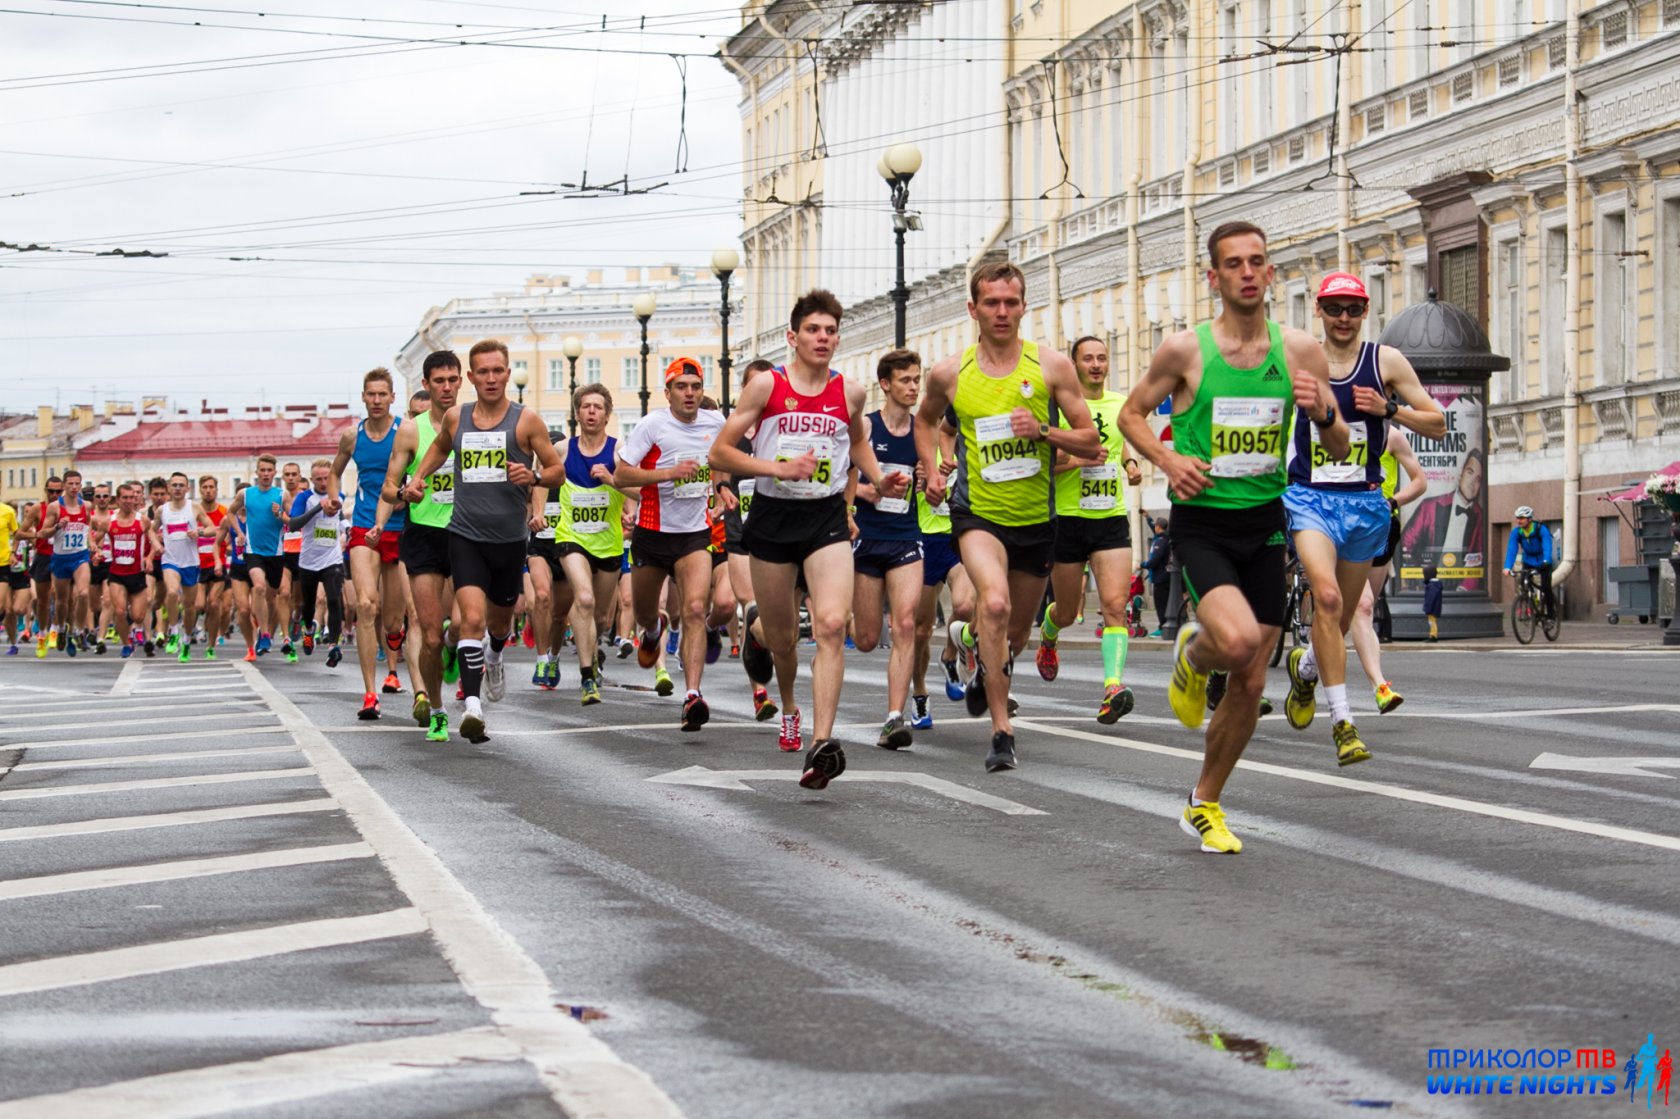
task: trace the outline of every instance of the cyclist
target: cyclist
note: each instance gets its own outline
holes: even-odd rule
[[[1547,526],[1534,522],[1532,507],[1523,504],[1514,511],[1515,526],[1508,540],[1504,566],[1507,575],[1514,575],[1516,560],[1520,550],[1523,567],[1533,571],[1540,589],[1542,605],[1542,617],[1548,622],[1555,619],[1555,600],[1552,587],[1552,572],[1555,561],[1555,549],[1553,536]]]

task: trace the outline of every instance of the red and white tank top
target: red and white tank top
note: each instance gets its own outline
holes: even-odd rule
[[[54,530],[53,553],[67,556],[85,553],[90,550],[90,513],[85,503],[72,510],[59,498],[58,505],[58,519]]]
[[[110,572],[115,575],[127,576],[140,574],[142,570],[145,533],[144,522],[137,517],[126,527],[115,519],[111,521],[107,531],[106,546],[109,557]]]
[[[808,481],[787,481],[766,477],[759,479],[755,495],[784,499],[820,500],[844,490],[850,465],[850,421],[844,377],[832,373],[820,393],[808,396],[796,392],[783,367],[775,368],[769,397],[753,439],[755,457],[771,461],[793,460],[809,450],[817,459],[816,471]]]
[[[214,569],[218,550],[216,536],[213,532],[207,535],[201,533],[198,537],[198,550],[201,569]],[[226,514],[225,506],[219,504],[204,511],[214,526],[219,526]],[[226,545],[224,540],[220,550],[225,561]]]

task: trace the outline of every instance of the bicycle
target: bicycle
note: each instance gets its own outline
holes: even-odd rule
[[[1269,662],[1274,668],[1282,661],[1287,640],[1292,639],[1293,645],[1297,647],[1310,645],[1313,614],[1313,599],[1311,587],[1298,558],[1291,558],[1286,569],[1290,582],[1284,623]]]
[[[1518,585],[1511,606],[1512,632],[1519,644],[1526,645],[1532,643],[1537,625],[1549,642],[1555,642],[1559,636],[1560,622],[1555,612],[1550,618],[1543,617],[1543,604],[1540,589],[1533,570],[1525,566],[1517,572]]]

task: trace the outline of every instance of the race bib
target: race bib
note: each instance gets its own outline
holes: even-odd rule
[[[1363,423],[1349,428],[1349,452],[1345,459],[1335,460],[1322,445],[1320,429],[1316,423],[1311,425],[1311,443],[1312,465],[1310,478],[1312,483],[1360,483],[1365,481],[1368,461],[1368,432]]]
[[[911,509],[907,488],[906,496],[897,498],[879,497],[874,506],[880,513],[895,515],[907,513]],[[904,474],[908,479],[915,477],[912,468],[903,464],[880,463],[882,477],[894,473]]]
[[[87,526],[79,522],[64,522],[59,530],[57,543],[55,547],[57,551],[65,553],[73,553],[87,550]]]
[[[137,558],[139,549],[137,538],[130,536],[111,536],[110,545],[113,556],[121,560],[126,564],[130,559]]]
[[[974,424],[975,436],[981,463],[980,475],[987,483],[1001,483],[1033,477],[1041,472],[1043,466],[1034,440],[1014,435],[1010,413],[976,417]]]
[[[1120,483],[1117,464],[1110,462],[1096,466],[1080,468],[1080,490],[1078,506],[1081,510],[1104,511],[1115,509],[1118,504]]]
[[[557,501],[547,501],[543,506],[544,527],[535,534],[537,539],[548,540],[555,539],[557,529],[560,525],[563,517],[563,513],[561,503]]]
[[[216,551],[215,542],[215,537],[210,537],[200,536],[198,542],[198,548],[199,554],[203,557],[213,557]]]
[[[1281,467],[1284,399],[1275,398],[1217,397],[1212,401],[1211,476],[1224,478],[1258,477],[1276,473]]]
[[[453,505],[455,457],[452,451],[436,472],[428,476],[426,487],[429,501],[435,505]]]
[[[776,462],[793,461],[808,452],[816,457],[814,473],[809,480],[778,480],[780,490],[791,496],[805,498],[825,497],[832,491],[833,471],[832,444],[828,437],[782,434],[778,438]]]
[[[313,539],[317,542],[336,542],[339,535],[337,523],[329,524],[321,524],[318,520],[312,532]]]
[[[742,523],[746,521],[752,501],[756,491],[756,478],[744,478],[737,483],[737,494],[739,501],[738,511]]]
[[[582,491],[572,493],[572,531],[580,535],[595,535],[609,530],[610,496],[605,490],[596,492]]]
[[[192,526],[190,522],[173,523],[165,522],[165,537],[172,540],[180,540],[187,537]]]
[[[709,464],[702,462],[699,466],[695,477],[690,481],[678,483],[673,481],[673,498],[677,500],[703,500],[708,497],[711,484],[711,470]]]
[[[464,431],[461,436],[462,442],[460,454],[461,481],[466,484],[507,482],[508,459],[506,431]]]

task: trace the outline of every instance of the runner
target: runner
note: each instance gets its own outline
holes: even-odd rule
[[[741,630],[741,660],[749,682],[756,721],[763,722],[775,717],[780,710],[767,691],[773,675],[772,657],[751,630],[757,616],[756,597],[751,575],[751,562],[742,539],[758,484],[758,478],[744,477],[720,482],[720,487],[729,490],[735,500],[718,499],[724,527],[724,549],[730,587],[740,612]],[[764,359],[753,359],[742,368],[742,389],[758,377],[775,369],[774,364]],[[752,453],[754,431],[748,431],[736,446],[744,453]]]
[[[1061,630],[1073,625],[1084,604],[1086,565],[1095,579],[1102,611],[1101,644],[1105,688],[1096,716],[1099,723],[1112,724],[1130,712],[1135,702],[1130,688],[1121,683],[1129,641],[1125,614],[1133,575],[1130,526],[1125,497],[1126,487],[1142,483],[1136,459],[1125,457],[1125,443],[1116,419],[1126,396],[1108,389],[1109,357],[1106,345],[1093,335],[1077,339],[1070,354],[1100,442],[1098,453],[1089,459],[1059,455],[1056,467],[1056,541],[1051,583],[1053,598],[1043,617],[1036,665],[1043,680],[1054,681],[1060,668],[1056,642]]]
[[[1436,440],[1446,433],[1446,415],[1423,388],[1408,360],[1396,349],[1358,340],[1370,299],[1360,279],[1343,271],[1326,274],[1318,290],[1316,313],[1322,324],[1336,410],[1351,424],[1348,456],[1327,455],[1312,424],[1296,422],[1288,460],[1289,485],[1284,496],[1294,547],[1311,586],[1314,600],[1311,648],[1294,648],[1287,659],[1291,688],[1284,705],[1286,720],[1298,730],[1309,727],[1316,711],[1315,686],[1322,679],[1332,715],[1332,737],[1338,764],[1345,767],[1371,758],[1359,735],[1346,693],[1346,639],[1374,558],[1386,549],[1394,512],[1382,489],[1384,474],[1377,448],[1387,448],[1390,420]]]
[[[139,482],[127,482],[118,487],[116,511],[96,529],[108,560],[110,589],[114,597],[114,621],[122,627],[120,655],[126,660],[146,640],[145,621],[149,612],[149,588],[144,569],[145,545],[147,526],[140,514],[144,499]]]
[[[403,572],[399,564],[400,534],[406,525],[406,509],[393,509],[374,544],[368,544],[369,531],[374,525],[400,422],[391,412],[395,386],[389,370],[376,368],[364,375],[362,397],[368,416],[341,436],[328,484],[327,513],[340,513],[343,470],[353,460],[357,469],[356,488],[347,548],[356,601],[356,646],[365,692],[358,719],[379,719],[380,707],[375,688],[381,633],[387,653],[387,673],[380,688],[387,695],[401,692],[394,662],[403,642],[403,621],[406,603]],[[314,599],[300,603],[300,613],[313,614]]]
[[[854,575],[852,637],[857,651],[867,653],[876,648],[882,632],[883,606],[890,619],[892,642],[887,668],[887,716],[877,740],[877,747],[895,750],[909,747],[913,740],[911,725],[905,720],[916,653],[916,614],[921,600],[923,581],[923,554],[915,494],[893,498],[879,494],[867,481],[856,481],[854,516],[857,534],[852,544]],[[911,350],[896,349],[880,357],[876,373],[882,395],[882,407],[866,416],[869,442],[883,474],[900,474],[913,479],[917,460],[911,412],[921,391],[921,358]]]
[[[796,703],[799,579],[808,593],[812,634],[817,646],[811,667],[814,714],[812,743],[804,758],[800,785],[820,790],[846,769],[842,744],[833,735],[843,676],[844,644],[854,585],[850,522],[844,494],[852,466],[881,499],[903,498],[912,482],[908,467],[886,474],[877,459],[864,418],[865,387],[849,382],[830,367],[838,343],[842,306],[829,291],[818,289],[803,295],[792,307],[787,342],[793,360],[748,384],[709,454],[715,468],[737,478],[759,478],[743,536],[757,600],[759,633],[746,636],[770,649],[782,702],[781,750],[792,752],[802,747],[801,715]],[[739,450],[738,443],[756,425],[752,455]]]
[[[49,507],[61,499],[64,493],[64,481],[56,475],[50,475],[45,484],[45,500],[26,508],[21,519],[23,527],[16,534],[33,541],[34,553],[30,568],[35,610],[36,658],[44,658],[51,646],[63,647],[58,627],[53,620],[54,597],[52,579],[53,542],[49,535],[41,531]]]
[[[200,507],[215,529],[198,537],[200,605],[203,622],[200,632],[206,644],[204,658],[210,660],[216,659],[216,646],[226,631],[228,592],[225,576],[227,552],[224,534],[219,531],[228,509],[218,501],[219,483],[213,475],[205,474],[198,479]]]
[[[23,540],[14,541],[14,536],[19,526],[17,511],[10,503],[0,501],[0,574],[0,617],[3,622],[8,643],[8,656],[18,656],[18,623],[13,601],[15,595],[28,588],[28,571],[22,555]]]
[[[1373,560],[1349,634],[1364,671],[1371,682],[1379,714],[1389,714],[1403,702],[1403,696],[1395,690],[1383,672],[1379,639],[1374,627],[1373,614],[1375,601],[1387,579],[1388,568],[1401,538],[1400,509],[1423,495],[1427,487],[1427,481],[1409,441],[1400,427],[1390,424],[1387,446],[1381,460],[1383,471],[1382,491],[1392,510],[1385,550]],[[1399,487],[1399,470],[1406,470],[1407,484]]]
[[[1088,460],[1099,450],[1099,440],[1071,363],[1061,353],[1043,351],[1019,334],[1026,307],[1025,276],[1011,263],[982,266],[971,279],[968,312],[980,327],[980,339],[959,357],[942,359],[930,372],[916,427],[917,447],[930,503],[943,501],[947,479],[938,469],[936,432],[948,408],[954,408],[958,433],[957,452],[961,467],[951,494],[952,527],[959,552],[977,593],[976,626],[958,623],[954,631],[963,649],[977,654],[975,671],[965,690],[966,708],[973,717],[990,710],[993,737],[985,765],[989,773],[1016,768],[1017,760],[1008,702],[1013,659],[1025,645],[1052,566],[1054,539],[1051,463],[1056,450]],[[1048,420],[1052,401],[1067,426],[1052,426]]]
[[[187,627],[196,607],[200,569],[198,537],[215,534],[215,528],[197,504],[188,498],[189,480],[185,474],[176,471],[168,480],[169,500],[160,507],[151,534],[153,548],[160,553],[165,594],[159,628],[168,637],[164,652],[176,654],[183,664],[190,659],[192,633]]]
[[[419,634],[420,650],[411,668],[420,673],[412,714],[418,724],[427,727],[427,741],[448,741],[448,717],[444,707],[444,627],[450,612],[450,523],[455,493],[455,464],[452,450],[421,483],[419,500],[407,505],[407,526],[399,538],[399,560],[407,578],[414,609],[413,625]],[[415,467],[431,448],[445,417],[454,407],[462,379],[459,360],[453,352],[441,349],[426,356],[421,375],[428,394],[428,407],[410,423],[399,426],[374,521],[364,540],[376,545],[382,541],[385,526],[401,496],[398,479],[413,480]]]
[[[252,607],[252,583],[246,559],[246,548],[248,544],[248,527],[245,521],[230,511],[219,526],[218,533],[227,555],[226,575],[230,590],[230,604],[246,646],[244,661],[256,662],[256,627]],[[236,487],[235,500],[249,487],[249,483],[241,483]]]
[[[264,452],[257,457],[255,468],[256,482],[236,494],[230,513],[245,522],[248,542],[245,549],[247,569],[251,584],[257,634],[253,650],[257,656],[265,655],[272,646],[272,630],[288,623],[279,594],[285,571],[282,547],[283,526],[281,522],[287,498],[284,489],[276,484],[276,457]],[[297,654],[290,652],[290,642],[287,638],[283,652],[294,662]]]
[[[709,708],[701,694],[712,569],[705,509],[714,488],[707,452],[725,422],[718,412],[700,409],[704,374],[697,359],[679,356],[666,367],[664,377],[669,408],[644,417],[617,449],[618,467],[613,476],[618,486],[640,490],[638,520],[631,539],[633,612],[638,631],[638,662],[644,669],[657,666],[661,641],[671,621],[660,608],[667,577],[674,581],[680,607],[681,656],[686,688],[680,726],[683,731],[696,731],[709,720]]]
[[[275,584],[279,589],[276,631],[282,637],[282,654],[294,663],[297,655],[290,649],[297,635],[298,624],[305,612],[296,593],[298,558],[302,541],[302,531],[282,531],[281,546],[283,569],[279,582]],[[285,495],[284,504],[278,512],[282,518],[297,510],[310,487],[298,462],[286,462],[281,468],[281,480]],[[314,604],[309,604],[308,611],[313,612]]]
[[[108,591],[109,558],[106,553],[96,550],[91,558],[89,596],[92,632],[91,637],[96,654],[104,655],[108,643],[117,639],[111,612],[111,601]],[[114,513],[113,500],[110,483],[99,483],[94,486],[92,516],[95,521],[107,522]]]
[[[328,646],[327,667],[334,668],[342,661],[339,642],[343,619],[344,537],[340,503],[331,487],[336,477],[334,461],[320,459],[311,464],[311,489],[301,496],[302,508],[286,518],[286,530],[304,533],[299,549],[298,599],[312,611],[319,592],[324,589],[326,593],[327,616],[324,634]],[[379,717],[376,702],[370,716],[365,705],[358,717],[365,720]]]
[[[82,475],[72,467],[64,473],[62,483],[63,491],[57,500],[46,505],[41,516],[40,538],[51,541],[51,573],[61,648],[72,657],[77,654],[79,645],[87,644],[91,625],[90,593],[91,581],[91,546],[90,525],[92,510],[82,499]]]
[[[1334,405],[1323,349],[1308,334],[1266,319],[1266,294],[1274,279],[1263,231],[1248,222],[1230,222],[1217,227],[1209,237],[1209,281],[1222,305],[1214,321],[1171,335],[1154,354],[1147,372],[1120,409],[1120,426],[1128,443],[1163,470],[1174,506],[1169,532],[1186,587],[1197,608],[1197,621],[1186,624],[1178,634],[1168,698],[1176,715],[1188,728],[1200,727],[1205,719],[1208,671],[1228,671],[1228,701],[1220,704],[1208,724],[1201,775],[1180,818],[1180,828],[1198,839],[1204,853],[1237,853],[1243,845],[1225,823],[1219,795],[1256,727],[1266,665],[1285,612],[1284,463],[1286,437],[1296,409],[1317,424],[1323,446],[1335,460],[1348,455],[1348,426]],[[1164,448],[1147,419],[1169,396],[1173,402],[1174,449]]]
[[[147,499],[142,515],[148,527],[145,556],[149,595],[148,602],[150,609],[147,624],[148,631],[157,640],[148,642],[147,655],[152,656],[155,645],[162,645],[162,635],[158,620],[158,616],[164,596],[160,551],[151,545],[151,530],[156,526],[158,510],[169,500],[167,479],[155,476],[147,484]]]
[[[437,473],[451,453],[454,457],[453,504],[449,527],[449,559],[461,621],[458,649],[465,709],[459,733],[471,743],[488,741],[480,694],[494,702],[506,694],[502,652],[512,633],[513,608],[521,593],[532,489],[538,483],[554,486],[564,470],[539,414],[507,399],[506,390],[510,372],[506,345],[498,341],[482,340],[469,351],[469,372],[478,400],[448,409],[403,491],[409,504],[419,503],[425,492],[420,480]]]
[[[949,588],[951,607],[940,660],[947,699],[955,703],[965,700],[965,689],[958,667],[959,648],[950,635],[956,622],[969,623],[973,619],[974,592],[952,540],[949,500],[949,475],[959,468],[955,448],[955,428],[943,419],[936,434],[938,450],[938,472],[946,477],[946,498],[935,506],[925,495],[925,471],[918,461],[916,472],[919,493],[916,505],[923,552],[923,585],[916,618],[916,645],[913,663],[912,693],[913,729],[930,729],[934,722],[928,703],[926,673],[931,661],[932,632],[937,618],[941,587]]]

